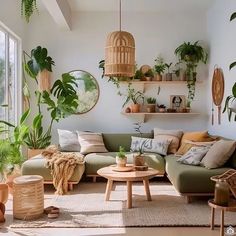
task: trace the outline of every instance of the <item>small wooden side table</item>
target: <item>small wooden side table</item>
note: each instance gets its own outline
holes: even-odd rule
[[[215,204],[213,199],[212,199],[208,201],[208,204],[211,208],[211,225],[210,223],[211,230],[214,230],[214,225],[215,213],[215,209],[217,209],[221,210],[221,221],[220,232],[220,236],[224,236],[224,215],[225,211],[229,211],[233,212],[236,211],[236,200],[231,199],[228,205],[229,206],[222,206]]]

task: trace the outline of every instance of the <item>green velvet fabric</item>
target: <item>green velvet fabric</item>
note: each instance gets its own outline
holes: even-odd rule
[[[24,162],[22,166],[22,175],[39,175],[43,177],[44,179],[44,181],[52,181],[52,176],[49,169],[45,167],[46,161],[41,155],[38,155]],[[85,165],[84,164],[82,165],[77,165],[77,167],[75,169],[74,173],[70,179],[70,181],[77,182],[79,182],[83,174],[85,169]]]
[[[119,133],[116,134],[104,133],[103,136],[104,143],[106,147],[109,152],[116,152],[119,150],[119,146],[120,146],[124,147],[127,152],[130,151],[131,141],[131,136],[134,136],[139,137],[139,134],[135,133],[131,134],[132,133],[128,134],[129,133],[125,134]],[[142,137],[147,138],[153,138],[153,134],[149,133],[145,134],[143,134]]]
[[[214,192],[214,188],[215,182],[211,181],[210,177],[221,174],[230,169],[230,168],[226,167],[214,169],[209,170],[204,167],[198,166],[194,166],[181,164],[177,162],[177,158],[173,155],[170,155],[165,157],[166,165],[166,172],[170,181],[179,192],[183,194],[186,193],[212,193]]]
[[[116,164],[116,152],[111,152],[107,153],[94,153],[86,155],[85,160],[85,171],[86,175],[96,175],[98,170],[101,168],[111,165]],[[160,171],[160,175],[163,175],[165,172],[165,165],[164,158],[161,156],[157,154],[151,153],[147,153],[146,152],[145,157],[146,164],[150,167]],[[133,161],[133,154],[129,153],[126,154],[127,158],[128,158],[127,162],[131,164]]]

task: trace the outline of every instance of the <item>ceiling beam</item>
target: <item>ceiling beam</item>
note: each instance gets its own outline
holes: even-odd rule
[[[71,19],[71,10],[67,0],[42,0],[43,3],[46,8],[56,23],[59,27],[59,28],[67,30],[71,30],[72,26],[71,25],[72,20]]]

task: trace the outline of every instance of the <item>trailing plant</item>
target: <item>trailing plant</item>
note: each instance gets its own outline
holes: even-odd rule
[[[119,153],[118,151],[117,156],[121,159],[125,159],[126,157],[126,155],[125,148],[121,146],[119,148]]]
[[[38,12],[37,4],[37,0],[21,0],[21,17],[22,15],[25,19],[28,24],[29,22],[30,18],[33,14],[35,10],[36,11]]]
[[[149,97],[148,99],[147,97],[147,103],[150,104],[156,104],[156,98]]]
[[[173,63],[171,62],[172,63],[167,64],[169,63],[165,63],[165,65],[168,71],[169,74],[170,72],[170,67],[171,67]]]
[[[144,100],[144,94],[140,91],[136,91],[133,87],[132,89],[130,82],[127,89],[127,93],[125,94],[123,94],[120,92],[117,93],[121,96],[126,96],[126,99],[123,105],[121,106],[123,107],[131,101],[132,102],[134,103],[132,104],[139,104],[140,99],[141,100],[143,104]]]
[[[232,95],[228,96],[226,99],[224,108],[223,113],[227,111],[228,115],[228,118],[230,122],[231,120],[232,115],[233,111],[235,113],[235,109],[234,111],[231,107],[231,104],[236,101],[236,83],[235,83],[232,89]],[[236,121],[236,114],[235,114],[234,121]]]
[[[185,42],[175,49],[175,54],[178,56],[180,61],[182,61],[186,64],[186,68],[187,84],[189,92],[188,93],[188,101],[187,106],[190,107],[191,103],[193,100],[195,96],[195,89],[197,72],[196,71],[199,62],[204,62],[202,63],[206,64],[208,58],[208,54],[207,53],[203,47],[199,45],[199,41],[196,41],[196,42],[192,44],[189,42]]]
[[[25,51],[24,54],[24,68],[28,75],[32,78],[36,79],[38,73],[44,70],[46,70],[52,72],[52,66],[56,65],[55,64],[55,63],[49,55],[48,57],[48,53],[47,49],[40,46],[35,47],[37,48],[31,50],[31,54],[29,56]],[[27,61],[26,61],[26,56],[27,56],[31,59]]]
[[[155,63],[157,64],[154,65],[154,69],[157,74],[161,74],[164,73],[164,72],[166,68],[166,63],[165,65],[163,57],[159,56],[155,59]]]

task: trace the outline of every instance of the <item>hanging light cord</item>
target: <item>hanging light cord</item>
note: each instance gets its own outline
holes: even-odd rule
[[[121,32],[121,0],[120,0],[119,9],[119,26]]]

